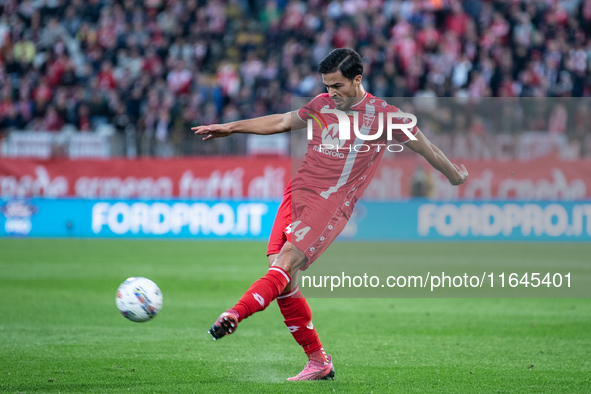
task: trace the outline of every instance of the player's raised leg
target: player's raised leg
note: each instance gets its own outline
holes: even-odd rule
[[[274,264],[270,267],[265,275],[254,283],[242,297],[234,307],[223,313],[220,316],[208,332],[213,336],[214,340],[233,333],[236,329],[239,322],[259,311],[263,310],[275,299],[282,293],[291,280],[292,265],[296,272],[306,263],[306,258],[299,250],[294,254],[295,258],[292,262],[291,244],[287,241],[283,246]]]

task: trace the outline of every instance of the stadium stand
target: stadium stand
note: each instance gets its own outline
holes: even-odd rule
[[[122,139],[126,148],[113,154],[154,156],[246,154],[246,136],[204,143],[192,136],[190,126],[243,119],[290,110],[292,97],[313,96],[323,91],[322,80],[316,70],[318,62],[334,47],[352,47],[362,55],[365,66],[364,80],[367,90],[381,97],[456,97],[465,98],[496,97],[591,97],[591,0],[544,1],[484,0],[453,1],[335,0],[288,1],[284,0],[144,0],[0,0],[0,138],[10,130],[92,132],[110,130]],[[567,142],[576,144],[574,156],[591,155],[588,126],[591,118],[589,100],[565,106],[563,112],[549,114],[537,124],[512,124],[501,130],[513,136],[525,130],[562,135]],[[456,133],[485,135],[498,132],[476,115],[443,108],[437,115],[455,126],[428,130],[434,136]]]

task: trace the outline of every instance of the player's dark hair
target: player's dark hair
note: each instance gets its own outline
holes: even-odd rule
[[[362,75],[363,71],[363,64],[360,55],[354,50],[347,48],[339,48],[331,51],[319,64],[318,71],[322,74],[328,74],[340,71],[345,78],[352,80],[358,75]]]

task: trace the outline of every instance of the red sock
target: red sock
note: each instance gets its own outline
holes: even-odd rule
[[[284,318],[284,322],[296,341],[303,349],[310,359],[321,362],[328,362],[327,358],[315,329],[312,324],[312,312],[306,300],[301,294],[298,287],[291,292],[277,298],[278,305]]]
[[[256,312],[264,310],[285,288],[291,279],[287,272],[281,268],[277,267],[271,267],[265,276],[253,283],[249,289],[232,309],[238,312],[240,321],[250,316]]]

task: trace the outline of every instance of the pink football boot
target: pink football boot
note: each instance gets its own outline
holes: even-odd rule
[[[300,381],[323,380],[328,380],[329,378],[334,380],[335,372],[330,355],[328,355],[328,363],[324,363],[316,361],[311,360],[307,363],[302,372],[300,372],[297,376],[286,379],[289,381]]]

